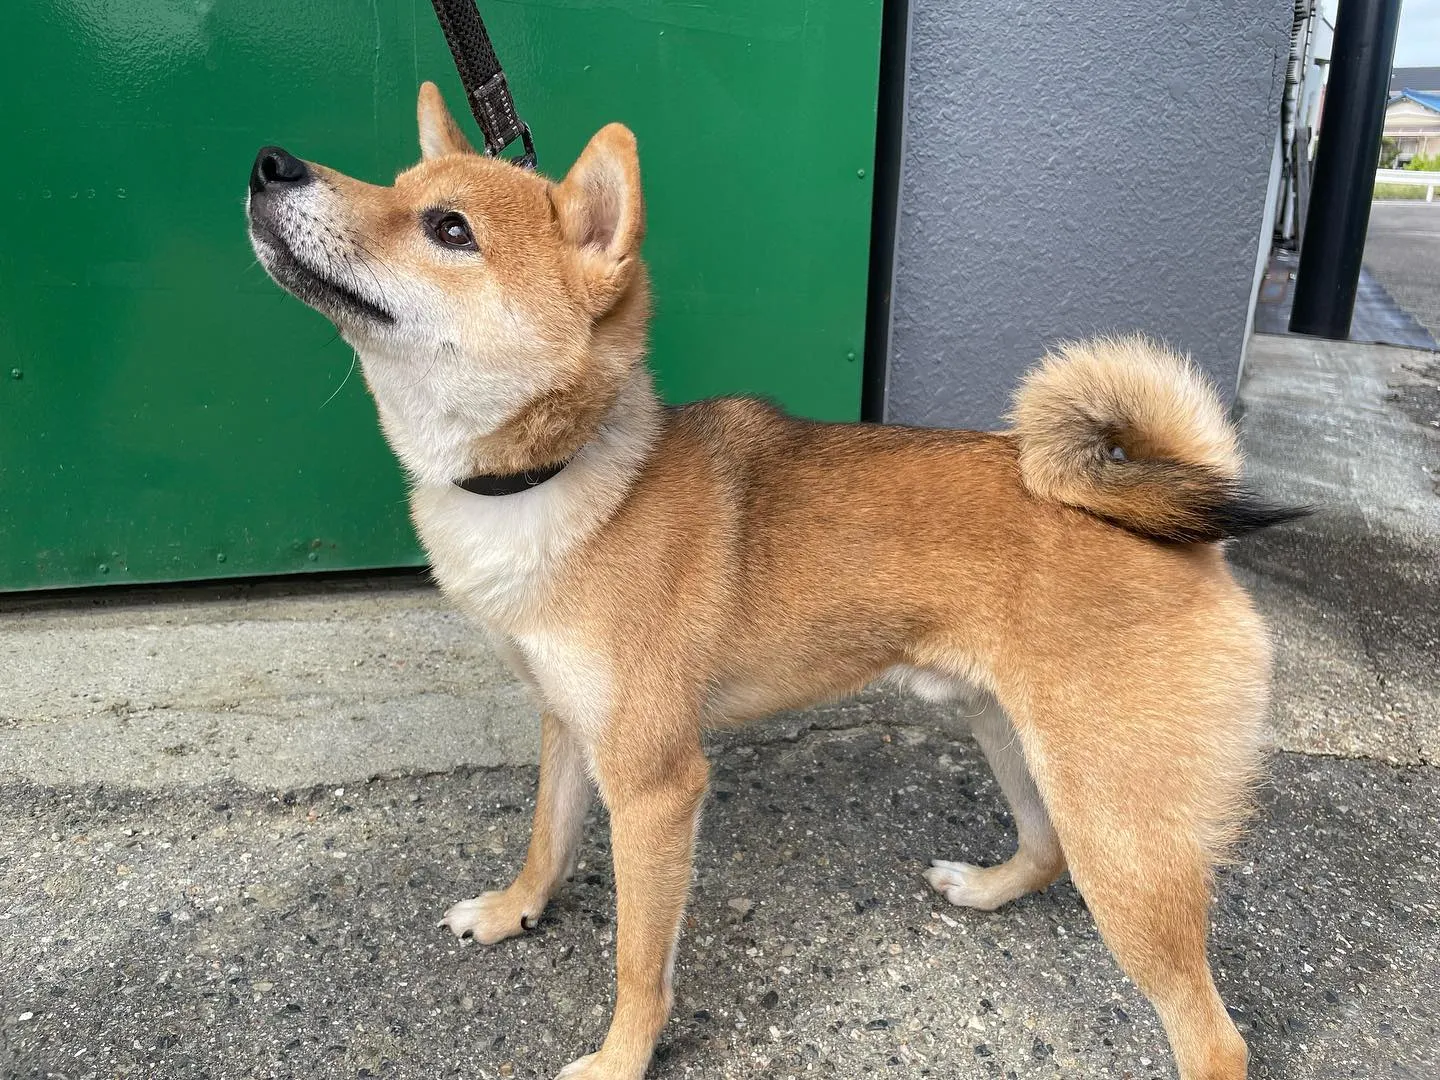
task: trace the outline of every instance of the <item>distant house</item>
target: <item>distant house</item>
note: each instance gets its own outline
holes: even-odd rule
[[[1401,166],[1416,156],[1440,155],[1440,90],[1429,92],[1409,87],[1405,87],[1393,93],[1387,104],[1383,133],[1386,138],[1394,140],[1398,151],[1396,162]],[[1433,71],[1440,69],[1417,69]]]
[[[1408,89],[1423,92],[1440,92],[1440,67],[1393,67],[1389,90],[1392,96]]]

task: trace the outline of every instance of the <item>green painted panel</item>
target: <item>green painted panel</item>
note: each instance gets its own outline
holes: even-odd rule
[[[3,4],[0,138],[10,157],[0,189],[0,590],[416,564],[422,560],[405,514],[403,484],[347,349],[327,323],[273,286],[254,262],[243,233],[243,190],[255,149],[270,141],[368,180],[383,181],[416,159],[413,111],[418,81],[436,78],[459,114],[465,112],[457,78],[427,0],[31,0]],[[651,219],[647,254],[657,287],[654,362],[671,401],[727,392],[765,393],[804,415],[839,419],[858,415],[881,0],[549,0],[545,2],[482,2],[523,113],[535,128],[542,167],[562,171],[598,126],[619,118],[639,135]]]

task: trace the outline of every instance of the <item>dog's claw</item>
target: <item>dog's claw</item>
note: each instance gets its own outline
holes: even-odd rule
[[[474,898],[458,902],[448,910],[438,925],[449,930],[463,944],[472,940],[482,944],[491,944],[525,932],[527,920],[533,921],[525,903],[516,900],[508,891],[488,892]]]
[[[982,868],[967,863],[938,860],[931,861],[931,868],[923,873],[929,885],[953,905],[979,908],[985,906],[987,899],[984,895]]]
[[[982,867],[963,862],[954,862],[936,859],[924,875],[931,888],[942,895],[950,904],[990,912],[1039,886],[1017,878],[1013,862],[996,867]]]

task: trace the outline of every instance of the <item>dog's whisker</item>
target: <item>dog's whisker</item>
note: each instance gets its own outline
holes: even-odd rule
[[[356,238],[355,243],[370,261],[361,260],[361,265],[365,267],[370,276],[375,288],[377,302],[383,294],[378,278],[371,264],[373,262],[393,277],[393,273],[385,262],[371,251],[369,247],[361,240]]]
[[[426,382],[432,373],[442,353],[453,348],[453,344],[447,341],[442,343],[435,349],[428,367],[418,378],[406,386],[407,390],[415,388]]]
[[[352,359],[349,367],[344,377],[340,383],[320,407],[322,409],[326,407],[345,387],[354,371],[358,357],[358,353],[352,350]]]

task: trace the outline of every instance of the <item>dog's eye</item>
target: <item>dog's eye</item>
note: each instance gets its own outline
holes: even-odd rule
[[[432,219],[431,226],[432,235],[442,246],[466,250],[476,250],[477,246],[468,224],[461,214],[449,211]]]

